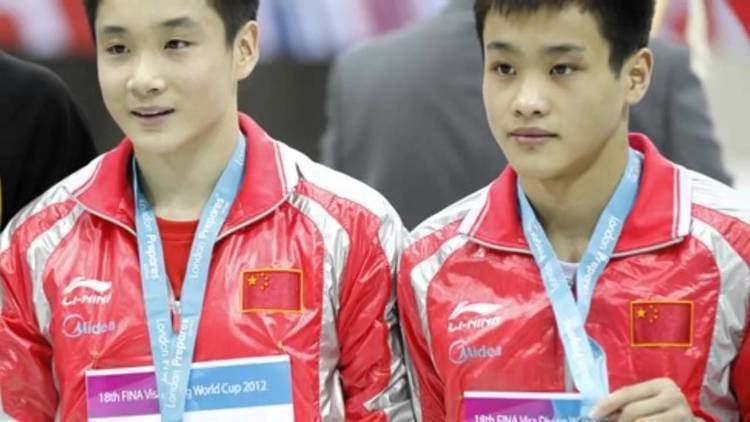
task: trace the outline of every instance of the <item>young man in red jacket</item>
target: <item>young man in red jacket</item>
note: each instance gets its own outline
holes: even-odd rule
[[[686,421],[695,417],[724,422],[750,418],[750,203],[728,187],[670,162],[660,155],[645,135],[627,133],[628,109],[646,93],[653,64],[647,45],[654,0],[475,0],[476,25],[484,54],[484,99],[493,135],[511,164],[492,184],[441,212],[416,229],[402,259],[399,274],[399,304],[408,352],[413,363],[413,393],[418,419],[429,421],[492,421],[515,414],[507,406],[521,402],[545,407],[527,410],[526,416],[552,418],[554,399],[571,399],[568,395],[518,393],[578,392],[569,412],[613,420]]]
[[[80,420],[125,417],[178,421],[190,415],[218,420],[329,421],[382,421],[412,418],[395,312],[395,265],[404,231],[398,217],[385,199],[364,185],[324,167],[269,137],[252,119],[237,112],[238,82],[249,75],[258,61],[257,0],[131,0],[87,0],[87,6],[96,40],[99,78],[107,108],[128,137],[119,146],[54,187],[13,219],[0,239],[0,415],[25,421]]]

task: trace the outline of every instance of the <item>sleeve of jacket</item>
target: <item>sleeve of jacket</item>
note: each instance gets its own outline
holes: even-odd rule
[[[669,154],[671,159],[680,164],[727,184],[731,184],[732,180],[723,163],[720,144],[716,137],[705,94],[701,82],[691,68],[689,51],[683,47],[669,52],[672,56],[669,62],[669,81],[667,105],[668,119],[668,134]]]
[[[412,392],[412,398],[417,420],[428,422],[442,422],[446,420],[446,413],[444,401],[444,387],[433,362],[431,354],[421,322],[420,311],[417,301],[424,298],[418,298],[412,286],[410,274],[415,265],[407,251],[402,257],[398,275],[398,295],[400,320],[406,345],[407,360]]]
[[[344,272],[340,295],[341,300],[337,323],[337,329],[340,341],[340,371],[344,395],[347,421],[413,421],[411,404],[395,303],[395,275],[396,263],[406,232],[394,211],[379,220],[368,218],[371,222],[359,222],[355,233],[351,233],[351,247]]]
[[[10,243],[10,227],[0,237],[0,420],[11,418],[23,421],[54,421],[57,405],[57,394],[54,384],[51,369],[52,351],[51,347],[39,330],[34,310],[33,290],[28,269],[17,241]]]
[[[750,421],[750,311],[746,318],[746,325],[745,337],[738,356],[733,365],[732,371],[731,384],[739,405],[741,415],[740,419],[744,421]]]

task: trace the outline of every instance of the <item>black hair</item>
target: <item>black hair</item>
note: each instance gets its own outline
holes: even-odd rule
[[[221,18],[224,24],[227,44],[231,44],[239,31],[247,22],[256,20],[259,6],[260,0],[206,0],[209,5],[214,8]],[[95,24],[100,0],[83,0],[84,6],[86,11],[91,32],[95,39]]]
[[[582,11],[592,13],[598,21],[601,33],[610,46],[610,67],[615,74],[619,74],[626,59],[643,47],[647,46],[653,18],[655,11],[655,0],[475,0],[474,8],[476,31],[484,51],[484,30],[487,14],[492,11],[507,16],[513,14],[525,13],[529,14],[544,8],[550,8],[560,10],[569,5],[578,5]]]

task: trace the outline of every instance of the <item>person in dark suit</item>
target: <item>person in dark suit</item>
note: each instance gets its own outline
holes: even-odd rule
[[[490,132],[482,101],[481,87],[483,64],[475,33],[472,0],[452,0],[441,14],[406,29],[372,41],[340,57],[333,66],[329,79],[327,106],[328,126],[321,140],[321,158],[324,163],[368,183],[386,196],[400,213],[406,226],[410,228],[451,203],[487,184],[497,176],[506,163]],[[646,133],[666,156],[678,163],[726,183],[732,182],[722,162],[720,146],[715,137],[702,86],[690,67],[688,50],[655,38],[651,44],[656,62],[650,89],[642,102],[631,110],[631,131]]]
[[[93,159],[96,153],[91,134],[84,118],[68,89],[60,78],[45,68],[13,57],[0,51],[0,132],[2,139],[0,147],[0,231],[13,215],[28,203],[64,177]]]

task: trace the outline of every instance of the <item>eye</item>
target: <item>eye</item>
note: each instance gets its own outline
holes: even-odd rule
[[[555,76],[564,76],[569,75],[578,70],[574,67],[570,65],[556,65],[550,70],[550,74],[551,74]]]
[[[111,54],[112,55],[122,55],[128,53],[129,51],[127,47],[123,45],[119,44],[115,45],[112,45],[106,49],[107,53]]]
[[[516,74],[516,70],[510,65],[509,64],[501,63],[502,64],[495,65],[493,69],[499,74],[503,76],[511,76]]]
[[[175,39],[176,40],[171,40],[166,43],[165,48],[166,49],[172,49],[176,50],[183,49],[188,47],[193,44],[183,40],[179,40]]]

